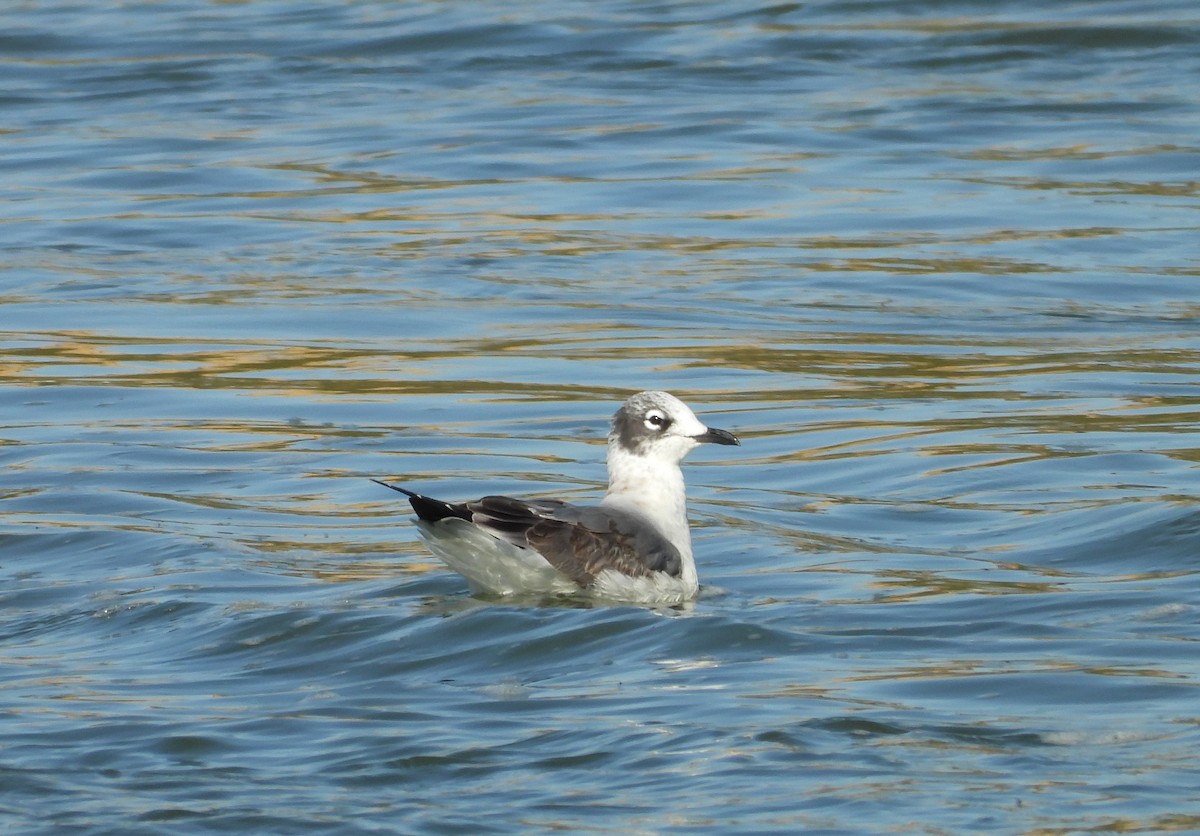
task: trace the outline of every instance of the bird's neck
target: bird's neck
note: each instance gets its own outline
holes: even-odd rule
[[[602,503],[638,514],[653,524],[683,554],[686,566],[692,563],[690,535],[687,516],[684,477],[678,464],[634,455],[617,445],[610,445],[608,453],[609,490]]]

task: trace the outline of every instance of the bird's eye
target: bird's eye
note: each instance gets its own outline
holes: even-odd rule
[[[656,411],[648,412],[645,418],[645,423],[648,428],[660,431],[664,429],[669,425],[670,421],[664,414]]]

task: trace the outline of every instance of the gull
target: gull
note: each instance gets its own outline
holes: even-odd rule
[[[599,505],[578,505],[555,499],[519,499],[506,496],[486,496],[478,500],[459,503],[441,501],[379,480],[371,480],[406,495],[418,518],[417,526],[430,551],[465,578],[472,591],[498,595],[533,593],[558,595],[582,593],[596,598],[643,603],[680,603],[696,596],[699,586],[686,512],[685,485],[680,465],[685,456],[700,444],[740,445],[733,433],[704,425],[686,404],[667,392],[647,391],[631,396],[614,415],[608,437],[607,461],[609,488]]]

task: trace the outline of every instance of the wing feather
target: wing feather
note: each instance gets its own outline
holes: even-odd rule
[[[589,508],[579,521],[543,520],[525,532],[527,542],[558,570],[587,588],[602,571],[609,570],[633,577],[643,577],[659,571],[678,578],[682,569],[682,556],[672,544],[644,522],[605,510]]]
[[[525,500],[496,495],[465,503],[445,503],[390,485],[386,485],[407,495],[421,519],[434,522],[451,516],[467,520],[498,539],[519,547],[536,550],[558,571],[582,587],[589,587],[603,571],[609,570],[631,577],[646,577],[658,572],[678,578],[682,571],[682,557],[677,548],[648,522],[631,513],[611,508],[578,506],[558,500]]]
[[[467,504],[474,522],[495,535],[516,545],[529,547],[539,552],[556,569],[583,587],[588,587],[603,570],[611,570],[633,577],[641,577],[659,571],[678,578],[682,569],[682,559],[677,549],[648,523],[625,512],[597,507],[581,507],[557,500],[524,500],[503,496],[490,496]]]

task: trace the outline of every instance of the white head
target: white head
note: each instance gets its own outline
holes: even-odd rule
[[[645,391],[630,397],[614,415],[609,436],[610,455],[615,452],[630,456],[678,464],[693,449],[701,443],[713,443],[727,445],[740,445],[739,439],[727,431],[708,427],[701,423],[688,406],[669,393],[658,391]]]

